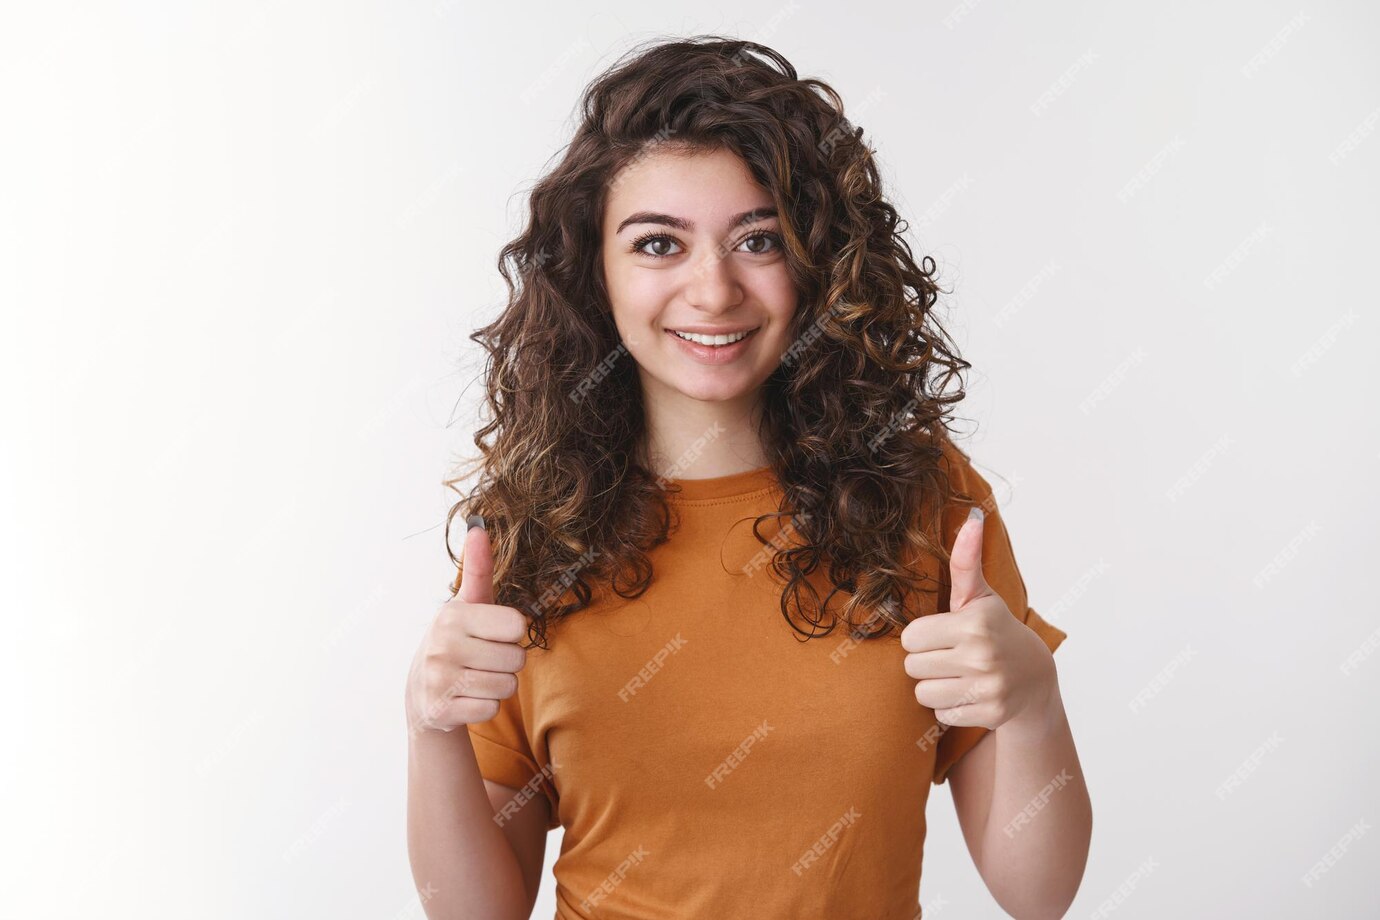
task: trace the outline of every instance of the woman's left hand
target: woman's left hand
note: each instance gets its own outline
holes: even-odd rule
[[[910,622],[901,633],[901,645],[908,653],[904,661],[906,674],[917,680],[915,692],[919,704],[933,709],[937,720],[950,726],[978,726],[993,729],[1017,719],[1037,721],[1046,713],[1057,693],[1057,678],[1052,654],[1043,640],[1011,612],[1005,602],[985,581],[982,571],[983,515],[976,507],[956,536],[950,559],[951,583],[950,611],[922,616]]]

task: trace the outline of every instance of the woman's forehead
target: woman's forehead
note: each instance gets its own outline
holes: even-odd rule
[[[771,195],[755,181],[741,157],[731,151],[719,150],[692,154],[657,151],[625,167],[612,188],[606,204],[609,230],[615,233],[628,218],[639,213],[664,215],[681,220],[697,229],[703,226],[719,232],[746,212],[773,206]]]

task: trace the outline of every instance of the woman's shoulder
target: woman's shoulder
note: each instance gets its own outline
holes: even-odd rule
[[[941,429],[935,437],[940,449],[938,461],[939,468],[948,478],[950,486],[955,492],[979,499],[992,493],[991,486],[975,467],[971,452],[963,447],[946,429]]]

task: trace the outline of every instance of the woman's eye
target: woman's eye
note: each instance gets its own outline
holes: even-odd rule
[[[663,234],[649,234],[634,241],[631,248],[633,252],[659,259],[679,254],[669,248],[680,245],[672,238]],[[768,231],[758,231],[743,239],[738,245],[739,250],[756,255],[774,254],[782,245],[778,234]],[[768,242],[771,246],[763,246]]]
[[[667,257],[675,253],[667,251],[662,251],[658,248],[648,248],[675,245],[675,241],[667,236],[658,234],[644,237],[634,242],[633,251],[659,258]]]
[[[744,239],[740,245],[756,242],[762,242],[771,241],[777,249],[781,243],[779,236],[774,233],[766,231],[762,231],[753,234]],[[751,248],[748,251],[754,254],[768,254],[774,251],[773,249]]]

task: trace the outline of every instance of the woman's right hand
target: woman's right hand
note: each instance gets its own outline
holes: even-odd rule
[[[462,583],[456,596],[442,604],[415,656],[408,675],[405,704],[410,732],[414,736],[426,731],[449,732],[458,726],[488,721],[499,711],[499,702],[517,691],[517,674],[525,664],[526,650],[518,644],[527,634],[528,618],[515,608],[494,604],[492,550],[481,518],[476,518],[477,525],[468,528],[462,554]]]

